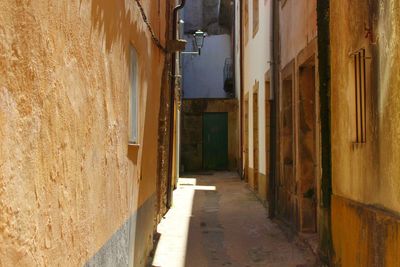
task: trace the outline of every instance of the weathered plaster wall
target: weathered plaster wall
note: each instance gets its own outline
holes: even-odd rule
[[[203,121],[203,114],[207,112],[228,112],[228,169],[231,171],[237,171],[238,169],[239,130],[237,127],[238,116],[237,112],[238,106],[237,99],[192,99],[192,100],[183,100],[182,115],[181,159],[181,163],[184,167],[184,171],[201,171],[203,168],[203,129],[202,125]]]
[[[397,11],[400,7],[399,1],[371,1],[371,4],[358,2],[336,1],[331,7],[332,24],[331,28],[332,42],[332,133],[333,153],[333,188],[335,194],[346,197],[359,202],[381,206],[395,212],[400,212],[400,156],[397,152],[400,148],[398,137],[400,130],[400,97],[398,89],[400,85],[400,15]],[[367,73],[367,144],[354,144],[355,121],[354,92],[354,68],[353,61],[349,54],[360,48],[366,48],[368,58],[367,63],[370,67]],[[366,37],[364,23],[374,22],[373,33],[375,44],[371,44],[370,39]]]
[[[380,266],[391,267],[400,265],[399,250],[400,252],[400,221],[399,217],[371,206],[366,206],[342,197],[334,195],[332,199],[332,228],[335,253],[334,266],[354,266],[358,267],[371,266]]]
[[[21,1],[5,0],[0,3],[0,208],[0,266],[81,266],[85,263],[104,266],[120,266],[133,265],[133,259],[137,210],[150,215],[145,227],[136,230],[144,235],[137,249],[137,261],[143,263],[149,246],[154,225],[154,206],[145,204],[152,199],[155,191],[157,153],[157,133],[161,75],[163,70],[164,56],[153,44],[134,1],[102,1],[98,0],[76,1]],[[140,145],[137,162],[128,160],[128,97],[130,85],[129,74],[129,43],[137,49],[139,60],[140,123]],[[157,35],[164,39],[165,21],[161,20],[166,8],[166,1],[148,1],[143,5]],[[120,234],[130,233],[129,237]]]
[[[395,0],[352,1],[331,1],[331,29],[332,49],[331,53],[332,65],[332,142],[332,171],[334,202],[339,212],[333,212],[333,223],[337,224],[333,229],[333,233],[337,262],[341,262],[343,266],[398,266],[398,251],[399,246],[398,227],[400,208],[400,157],[398,152],[400,148],[399,138],[400,126],[400,96],[399,91],[400,79],[400,2]],[[367,143],[355,145],[354,68],[353,61],[349,54],[360,48],[366,48],[367,58]],[[346,253],[342,248],[344,238],[359,245],[366,241],[370,247],[377,245],[383,248],[375,252],[375,257],[383,261],[377,265],[371,265],[371,259],[366,248],[349,247]],[[374,232],[375,219],[365,219],[365,213],[382,218],[377,221],[385,223],[385,232],[379,243],[372,239],[360,239],[367,233]],[[355,221],[361,221],[362,225],[349,225],[342,220],[344,212],[350,212]],[[340,231],[344,223],[353,234],[344,237]],[[356,256],[367,262],[367,264],[352,264],[357,260]],[[388,246],[397,249],[397,255],[387,252]],[[384,216],[378,215],[377,209],[385,210]],[[348,204],[350,200],[356,203],[357,209]],[[372,30],[370,36],[366,30],[366,26]]]

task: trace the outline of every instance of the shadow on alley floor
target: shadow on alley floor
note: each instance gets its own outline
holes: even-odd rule
[[[316,258],[313,253],[296,238],[291,237],[275,222],[268,219],[265,207],[260,203],[252,192],[248,190],[245,183],[241,181],[235,173],[222,172],[211,175],[199,174],[180,179],[178,188],[174,193],[174,206],[167,214],[159,226],[158,231],[160,235],[156,250],[150,266],[165,267],[217,267],[221,266],[234,267],[256,267],[260,266],[273,267],[307,267],[316,266]]]

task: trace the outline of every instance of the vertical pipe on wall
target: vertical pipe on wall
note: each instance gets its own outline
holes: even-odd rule
[[[240,143],[240,174],[242,179],[244,179],[244,167],[245,169],[244,162],[244,127],[243,117],[244,115],[244,81],[243,77],[244,61],[244,40],[243,35],[244,37],[243,26],[243,14],[242,1],[238,0],[237,0],[238,2],[240,13],[239,28],[240,26],[240,56],[239,54],[240,60],[240,108]]]
[[[173,175],[174,149],[174,145],[175,121],[174,123],[175,115],[174,117],[175,111],[175,101],[176,79],[177,57],[176,52],[172,54],[171,72],[172,70],[171,79],[171,83],[170,106],[170,117],[169,140],[169,148],[168,183],[168,190],[167,203],[167,207],[170,208],[172,204],[172,196],[173,186],[172,182],[174,178]],[[180,4],[173,8],[173,19],[172,24],[173,30],[172,32],[173,36],[174,41],[179,38],[178,33],[178,11],[182,9],[185,6],[186,0],[182,0]]]
[[[321,255],[326,262],[330,261],[334,253],[333,246],[331,224],[331,206],[332,186],[331,153],[331,100],[330,96],[331,92],[330,81],[331,77],[330,56],[330,0],[317,0],[317,16],[318,38],[318,61],[319,81],[320,107],[321,141],[321,163],[322,167],[321,184],[322,200],[321,205],[320,236],[320,249]]]
[[[279,10],[277,0],[271,0],[271,11],[270,34],[270,38],[271,42],[270,47],[270,61],[271,71],[270,94],[270,163],[269,184],[270,182],[269,191],[269,217],[271,218],[275,217],[276,198],[276,186],[277,174],[276,170],[277,158],[277,113],[278,104],[277,106],[279,79],[279,66],[280,62],[279,55]]]

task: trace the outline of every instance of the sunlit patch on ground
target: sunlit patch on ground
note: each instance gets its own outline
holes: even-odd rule
[[[248,267],[274,266],[279,267],[314,266],[315,258],[311,252],[294,238],[288,238],[279,226],[267,218],[267,211],[236,174],[224,172],[211,175],[202,175],[187,177],[179,179],[178,186],[174,193],[174,201],[173,206],[158,227],[160,237],[151,266],[170,267],[198,267],[211,266]]]

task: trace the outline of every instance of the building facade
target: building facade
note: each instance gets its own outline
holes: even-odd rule
[[[382,1],[330,1],[331,68],[332,182],[332,230],[334,249],[334,263],[338,266],[400,266],[400,217],[400,186],[399,141],[398,137],[400,121],[399,113],[400,59],[400,1],[386,0]]]
[[[164,49],[169,35],[170,1],[48,1],[5,1],[0,4],[0,122],[0,209],[2,213],[0,220],[0,266],[144,266],[153,243],[153,234],[160,209],[161,183],[157,172],[160,100],[162,88],[168,87],[167,56]]]
[[[268,176],[269,175],[267,158],[269,142],[266,138],[269,136],[268,123],[269,115],[266,113],[268,109],[270,88],[267,81],[270,68],[271,49],[269,44],[270,40],[271,22],[271,3],[267,1],[250,0],[248,1],[241,1],[241,41],[240,46],[242,52],[237,54],[236,59],[241,66],[241,83],[242,88],[241,92],[242,140],[242,165],[244,178],[263,201],[267,201]]]
[[[190,172],[224,170],[237,171],[239,167],[239,150],[238,143],[239,139],[238,116],[238,101],[235,94],[234,66],[233,61],[234,10],[228,0],[214,0],[210,1],[203,0],[199,1],[189,1],[184,7],[184,24],[181,35],[187,40],[186,54],[181,55],[183,81],[182,86],[182,113],[180,135],[181,171]],[[207,33],[201,53],[197,56],[192,53],[197,50],[194,44],[193,33],[199,30]]]
[[[241,74],[235,78],[241,82],[236,91],[240,91],[242,171],[243,177],[261,200],[268,205],[271,216],[276,216],[299,233],[316,233],[320,255],[333,266],[399,266],[399,200],[397,142],[398,123],[399,49],[399,2],[390,0],[380,1],[272,1],[244,0],[236,3],[236,9],[241,12],[236,21],[236,32],[242,36],[236,40],[236,66],[241,69]]]
[[[318,97],[317,42],[317,16],[316,1],[289,1],[281,1],[279,12],[280,52],[279,66],[280,70],[280,84],[278,98],[278,125],[279,144],[277,157],[278,167],[278,179],[276,185],[276,208],[277,214],[301,232],[317,232],[318,188],[320,173],[319,156],[319,138]]]
[[[242,60],[242,82],[243,90],[241,98],[242,110],[242,141],[243,173],[246,180],[262,201],[269,200],[276,210],[276,215],[301,232],[317,232],[317,205],[318,201],[317,190],[319,173],[318,148],[319,131],[317,105],[318,101],[317,47],[316,1],[282,1],[278,3],[273,20],[273,1],[244,0],[242,4]],[[270,177],[271,153],[275,153],[276,182],[272,186]],[[272,53],[272,40],[274,27],[279,33],[277,42],[279,47],[274,60]],[[274,101],[276,105],[275,115],[276,123],[274,133],[271,135],[271,105]],[[271,84],[272,64],[280,72],[275,82],[277,90],[275,91]],[[270,150],[271,136],[277,147],[274,151]]]

